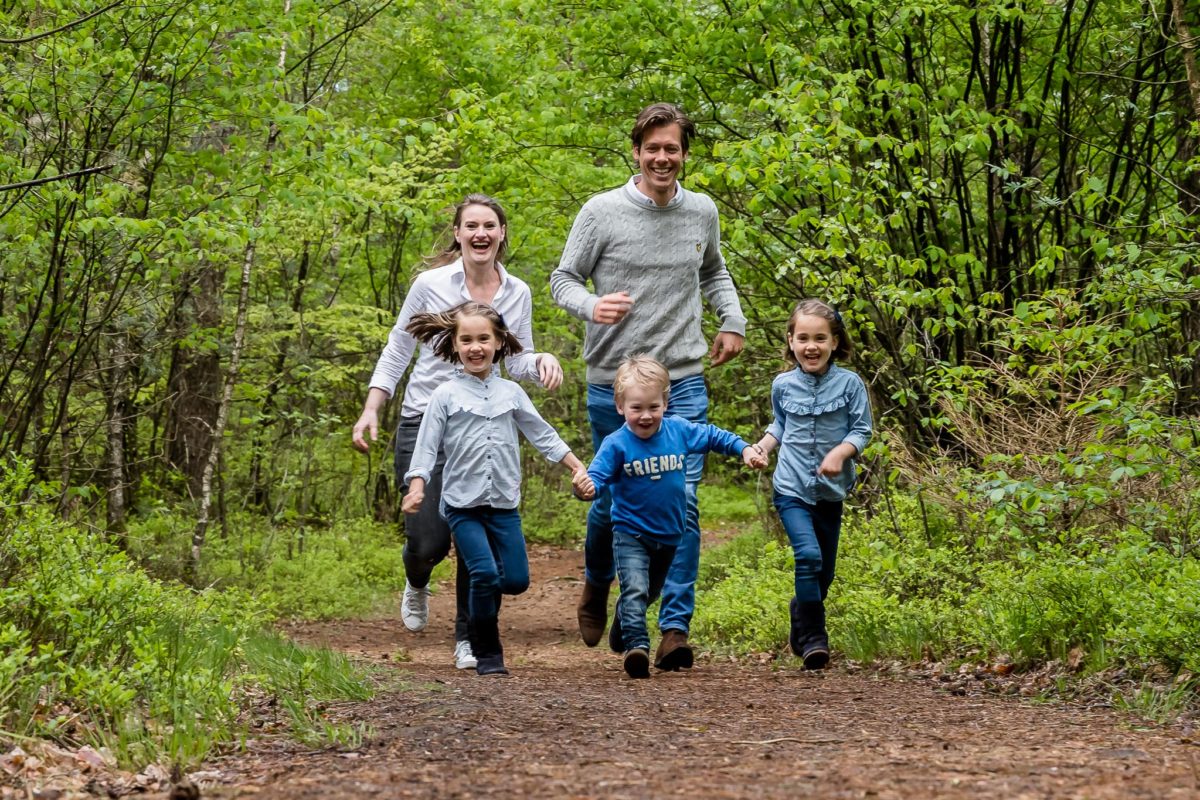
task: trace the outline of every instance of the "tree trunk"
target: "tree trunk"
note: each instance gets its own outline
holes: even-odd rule
[[[216,348],[196,348],[177,344],[173,351],[168,383],[169,405],[164,429],[165,455],[168,464],[186,476],[189,494],[193,497],[199,497],[204,468],[211,450],[220,397],[220,355]],[[195,330],[217,331],[220,323],[220,286],[223,281],[220,272],[214,265],[205,263],[176,300],[179,308],[178,338],[182,339]]]

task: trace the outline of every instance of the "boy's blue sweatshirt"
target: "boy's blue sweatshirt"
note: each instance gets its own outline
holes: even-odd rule
[[[741,437],[712,425],[694,423],[676,416],[663,417],[661,428],[649,439],[641,439],[625,425],[605,438],[587,471],[598,492],[610,487],[612,494],[612,519],[614,530],[649,538],[666,545],[678,545],[685,527],[686,505],[686,455],[704,454],[710,451],[739,456],[748,445]]]

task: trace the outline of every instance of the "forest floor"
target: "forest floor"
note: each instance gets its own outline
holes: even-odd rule
[[[858,670],[837,661],[826,672],[804,672],[790,659],[751,664],[701,658],[694,669],[635,681],[624,676],[620,658],[602,646],[588,650],[579,639],[573,614],[583,567],[579,552],[536,546],[531,549],[532,587],[523,597],[506,598],[501,619],[510,677],[483,677],[452,667],[452,590],[447,586],[432,598],[430,626],[418,635],[404,630],[397,617],[306,625],[288,631],[302,641],[326,645],[398,672],[406,684],[367,703],[331,708],[337,721],[366,723],[373,731],[360,748],[349,753],[279,744],[214,764],[225,784],[205,791],[211,797],[308,798],[392,797],[747,798],[814,796],[828,798],[1004,797],[1011,798],[1200,798],[1200,746],[1177,731],[1149,729],[1113,712],[989,695],[941,683]]]
[[[275,734],[249,740],[243,752],[217,758],[196,775],[202,798],[472,798],[499,797],[579,798],[793,798],[805,795],[824,798],[1200,798],[1200,747],[1189,732],[1153,728],[1111,711],[990,694],[956,684],[861,669],[836,659],[826,672],[804,672],[792,658],[745,662],[701,656],[691,671],[653,674],[651,680],[628,680],[618,657],[604,646],[587,649],[578,638],[573,612],[583,568],[579,552],[534,545],[531,549],[532,587],[524,596],[505,599],[501,620],[510,677],[482,677],[452,666],[452,588],[446,584],[432,599],[430,626],[417,635],[404,629],[396,614],[383,618],[296,625],[286,631],[300,641],[326,645],[376,666],[388,679],[371,702],[338,704],[327,709],[330,721],[364,726],[367,732],[358,748],[310,748]]]

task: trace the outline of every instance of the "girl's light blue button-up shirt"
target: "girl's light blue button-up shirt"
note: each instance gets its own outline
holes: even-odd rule
[[[823,375],[813,375],[798,367],[780,375],[773,381],[771,396],[775,419],[766,431],[780,443],[777,465],[773,478],[774,489],[781,494],[810,502],[843,500],[855,483],[856,475],[853,458],[847,459],[842,473],[830,477],[818,475],[818,469],[825,456],[835,447],[844,442],[851,443],[860,455],[872,434],[872,420],[866,386],[856,373],[832,364]]]
[[[570,448],[540,415],[523,389],[514,382],[500,377],[496,368],[485,381],[457,369],[453,378],[437,387],[433,392],[422,420],[409,469],[404,477],[406,483],[415,476],[428,480],[436,462],[439,444],[444,448],[446,459],[443,475],[442,503],[455,508],[485,506],[508,509],[517,507],[520,499],[521,472],[518,430],[549,460],[558,463],[570,452]]]

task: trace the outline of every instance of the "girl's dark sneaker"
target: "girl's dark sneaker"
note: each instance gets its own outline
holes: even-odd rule
[[[508,675],[509,671],[505,667],[502,654],[493,656],[477,657],[476,671],[478,675]]]
[[[623,661],[624,669],[630,678],[642,679],[650,677],[649,666],[649,655],[646,649],[636,648],[626,652]]]
[[[826,667],[830,659],[830,654],[827,646],[820,643],[810,642],[805,648],[803,654],[803,661],[805,670],[819,670]]]

